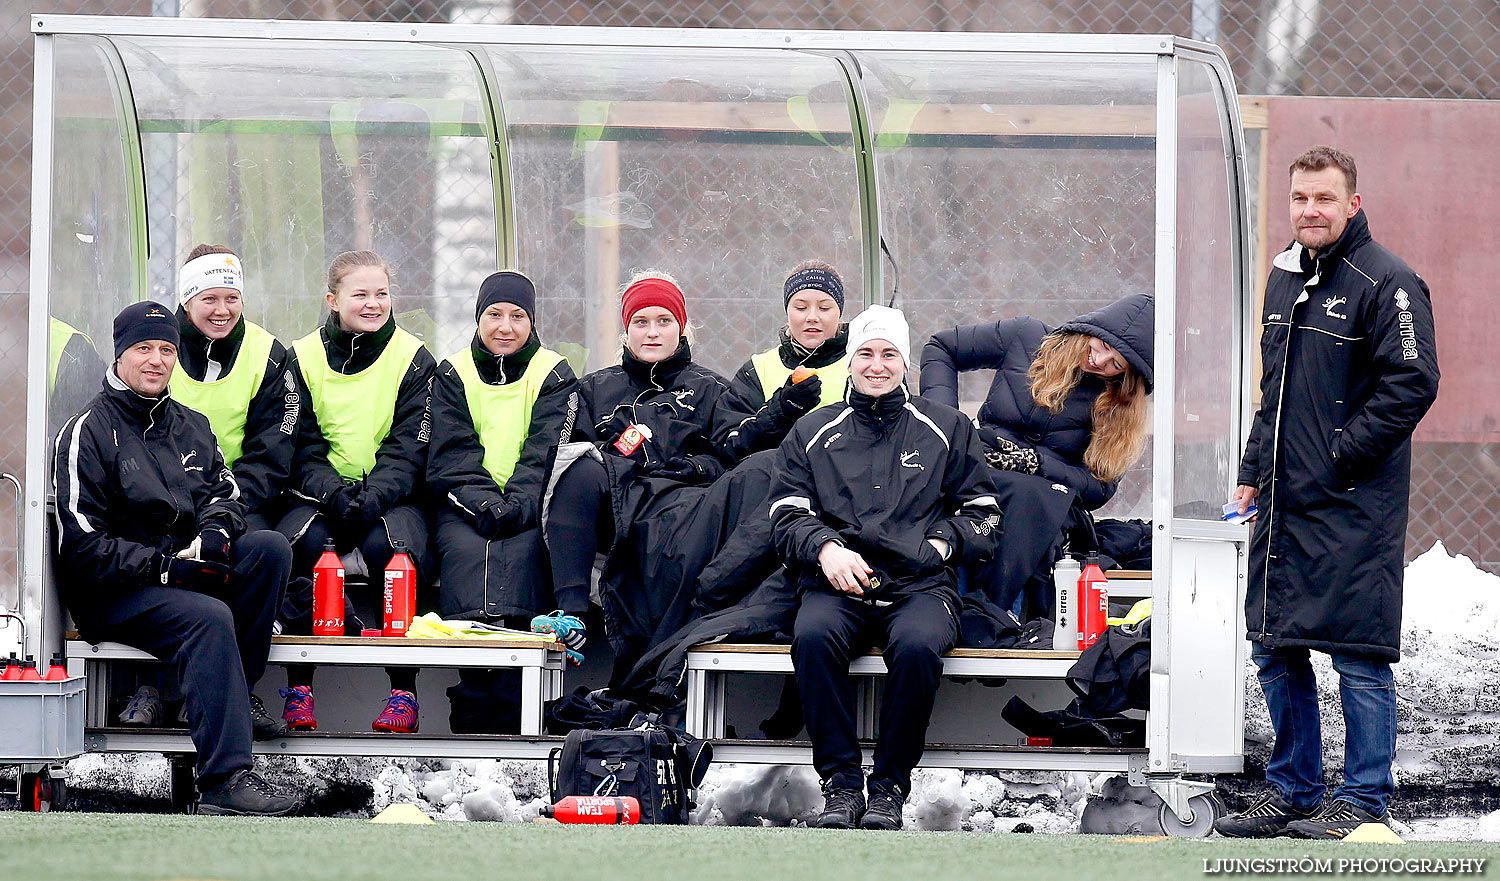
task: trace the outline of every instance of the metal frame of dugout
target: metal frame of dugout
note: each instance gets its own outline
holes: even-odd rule
[[[274,120],[229,117],[279,78],[256,59],[314,59],[334,44],[355,68],[362,53],[394,68],[405,57],[451,62],[448,84],[463,93],[398,97],[422,112],[435,156],[449,134],[471,138],[489,180],[459,225],[477,236],[480,265],[531,267],[550,257],[587,272],[581,332],[591,368],[615,344],[606,295],[620,279],[622,226],[589,230],[563,254],[537,255],[529,217],[556,206],[538,201],[523,163],[528,125],[550,125],[574,140],[559,162],[583,157],[597,166],[623,133],[649,139],[668,160],[708,129],[733,133],[751,162],[764,139],[809,147],[847,178],[840,199],[851,208],[825,220],[840,230],[855,303],[885,301],[897,281],[881,250],[892,243],[918,281],[904,294],[918,339],[940,319],[952,324],[1026,311],[1056,323],[1113,297],[1148,288],[1156,293],[1156,380],[1147,494],[1153,534],[1154,651],[1146,759],[1116,762],[1137,782],[1148,782],[1185,824],[1209,787],[1182,777],[1242,768],[1244,640],[1240,626],[1248,530],[1216,519],[1231,488],[1250,413],[1252,291],[1245,144],[1229,64],[1216,46],[1170,36],[627,29],[94,17],[36,14],[28,393],[19,616],[29,625],[19,641],[5,621],[0,637],[43,659],[61,647],[65,625],[48,562],[49,330],[53,316],[102,334],[109,314],[152,293],[152,273],[176,263],[180,244],[148,229],[165,208],[151,201],[161,188],[145,160],[164,133],[181,145],[214,131],[279,132]],[[978,169],[1026,168],[1009,203],[944,202],[950,226],[979,216],[1021,227],[1009,240],[1025,243],[1032,228],[1062,231],[1038,243],[1071,273],[1056,298],[1029,300],[976,285],[981,294],[936,309],[921,276],[971,256],[971,248],[925,248],[924,207],[911,202],[923,156],[963,154]],[[1090,171],[1128,153],[1145,194],[1118,210],[1136,212],[1145,231],[1118,251],[1106,204],[1119,195],[1110,184],[1090,190]],[[145,114],[140,100],[175,101],[171,85],[216,68],[223,84],[218,118]],[[784,89],[721,89],[716,101],[697,104],[721,62],[733,72],[795,70]],[[318,123],[329,133],[356,139],[417,120],[371,121],[355,113]],[[640,78],[673,84],[667,99],[612,101],[608,89]],[[772,247],[778,259],[798,258],[808,235],[793,216]],[[257,318],[285,339],[293,308],[269,295]],[[434,308],[437,333],[464,338],[468,307]],[[512,750],[495,742],[454,740],[452,754]],[[996,276],[1026,265],[1025,259],[986,255]],[[456,281],[434,271],[434,289],[477,282],[473,266]],[[1126,78],[1140,87],[1118,101],[1110,89]],[[1066,767],[1066,755],[1039,756],[1036,767]],[[803,95],[795,84],[815,69],[818,88]],[[772,231],[743,230],[761,237],[742,250],[765,249]],[[321,237],[306,262],[327,266]],[[399,738],[379,739],[380,754],[399,752]],[[524,85],[528,59],[547,75]],[[87,136],[98,148],[80,160],[76,145]],[[556,87],[541,100],[525,90]]]

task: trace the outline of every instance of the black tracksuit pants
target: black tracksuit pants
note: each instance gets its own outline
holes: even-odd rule
[[[265,670],[273,622],[291,569],[292,551],[284,535],[267,530],[247,533],[235,541],[232,548],[234,575],[230,596],[224,599],[164,585],[146,585],[108,602],[72,611],[82,633],[92,641],[118,641],[149,653],[167,663],[185,697],[192,740],[197,752],[197,776],[200,789],[212,788],[239,770],[252,767],[249,684],[257,682]]]
[[[904,795],[910,790],[910,774],[923,753],[925,736],[941,677],[942,656],[957,643],[958,623],[949,605],[935,592],[912,593],[888,607],[875,607],[848,595],[811,591],[804,594],[795,621],[792,651],[796,681],[802,696],[805,720],[812,740],[814,765],[820,776],[837,787],[858,789],[864,786],[860,748],[856,738],[854,687],[848,663],[873,645],[883,645],[887,670],[870,789],[894,790]]]

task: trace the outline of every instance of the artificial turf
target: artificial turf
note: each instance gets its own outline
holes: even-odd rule
[[[1404,859],[1500,859],[1500,844],[1423,842],[1404,845],[1364,845],[1279,839],[1267,841],[1152,839],[1107,836],[830,831],[793,829],[694,827],[586,827],[532,824],[448,823],[426,826],[373,825],[361,820],[318,818],[264,819],[156,815],[0,812],[0,878],[31,881],[159,881],[166,879],[224,879],[228,881],[503,879],[645,881],[760,881],[804,878],[819,881],[982,881],[999,878],[1032,878],[1053,881],[1205,877],[1205,865],[1221,858]],[[1500,865],[1486,865],[1484,875],[1500,874]]]

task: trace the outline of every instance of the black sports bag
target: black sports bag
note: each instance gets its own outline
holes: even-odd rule
[[[553,801],[572,795],[634,797],[640,802],[642,824],[687,824],[693,804],[691,797],[707,772],[712,756],[711,743],[689,737],[681,730],[659,724],[654,716],[639,715],[633,721],[633,727],[601,730],[579,729],[569,732],[561,748],[551,753],[548,769]]]

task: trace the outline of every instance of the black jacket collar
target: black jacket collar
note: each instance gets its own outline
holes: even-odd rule
[[[780,332],[779,356],[784,366],[791,368],[804,366],[815,369],[824,367],[842,359],[846,353],[848,338],[848,325],[845,323],[840,325],[834,337],[828,339],[816,349],[809,350],[794,340],[791,336],[787,327],[783,327]]]
[[[112,364],[105,372],[103,393],[121,413],[127,422],[139,427],[148,428],[160,420],[170,399],[169,392],[156,397],[144,396],[130,388],[117,375],[115,365]]]
[[[904,383],[886,394],[878,397],[867,395],[856,390],[851,383],[848,388],[846,399],[857,419],[882,434],[888,431],[900,417],[909,399],[909,393]]]
[[[625,373],[638,383],[646,386],[655,385],[665,388],[671,384],[679,373],[692,363],[690,346],[685,337],[679,339],[679,346],[676,352],[663,361],[651,363],[644,362],[635,357],[628,348],[623,348],[621,365]]]
[[[1372,240],[1365,212],[1362,208],[1347,224],[1339,239],[1326,249],[1311,258],[1306,248],[1302,252],[1302,266],[1306,275],[1318,267],[1311,264],[1327,265],[1337,262],[1354,250]]]
[[[178,353],[178,369],[183,370],[193,379],[202,381],[206,375],[209,360],[220,365],[221,376],[228,373],[232,368],[245,335],[245,321],[242,315],[228,335],[222,339],[212,340],[201,333],[188,317],[183,306],[176,310],[181,338]]]
[[[480,339],[477,330],[469,345],[480,379],[488,385],[506,385],[521,378],[535,354],[540,348],[540,341],[534,330],[528,340],[521,349],[509,355],[497,356],[490,352]]]
[[[347,375],[360,372],[370,366],[380,355],[396,330],[394,313],[390,314],[386,323],[374,332],[351,332],[342,328],[336,313],[330,312],[323,329],[323,340],[330,367],[339,373]]]

